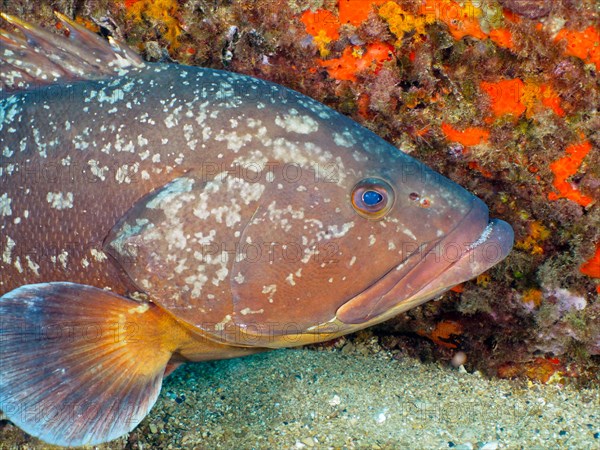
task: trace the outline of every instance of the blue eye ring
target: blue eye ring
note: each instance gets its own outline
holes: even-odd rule
[[[378,220],[384,217],[390,210],[394,202],[394,191],[391,185],[387,182],[378,178],[365,178],[357,183],[353,188],[351,198],[353,207],[358,214],[365,218],[373,220]]]

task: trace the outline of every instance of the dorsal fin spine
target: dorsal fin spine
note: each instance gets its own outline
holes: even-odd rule
[[[69,37],[49,32],[9,14],[0,13],[0,17],[14,26],[17,31],[11,32],[0,29],[0,64],[4,67],[0,73],[0,88],[4,91],[10,93],[60,81],[95,80],[126,74],[128,70],[144,67],[145,64],[140,56],[123,43],[113,38],[106,40],[60,13],[54,12],[57,18],[69,32]],[[18,32],[24,37],[18,36]]]

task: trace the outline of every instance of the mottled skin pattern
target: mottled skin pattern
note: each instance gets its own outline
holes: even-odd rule
[[[113,80],[56,85],[3,99],[2,185],[2,249],[0,293],[5,293],[21,285],[53,281],[69,281],[109,289],[123,295],[139,289],[183,319],[210,332],[221,331],[229,321],[241,326],[270,322],[269,332],[293,334],[334,319],[336,310],[394,268],[420,245],[432,246],[456,227],[473,208],[481,211],[478,218],[462,224],[461,235],[454,240],[465,251],[468,244],[477,241],[487,224],[487,210],[476,198],[342,116],[292,91],[253,79],[217,71],[156,64]],[[348,198],[353,186],[368,175],[393,183],[396,197],[393,209],[382,221],[373,221],[357,216]],[[147,208],[143,202],[126,214],[143,196],[181,177],[196,180],[180,217],[173,211],[157,216],[156,210],[164,209],[185,194],[177,184],[159,207]],[[108,234],[121,218],[128,227],[152,211],[155,237],[137,236],[135,256],[110,244],[124,232]],[[396,296],[396,302],[412,296],[423,280]],[[183,224],[179,246],[173,231]],[[238,211],[233,218],[214,208]],[[201,205],[198,195],[205,187],[209,189]],[[213,213],[192,214],[198,207]],[[229,193],[218,185],[229,182]],[[412,265],[418,265],[422,252]]]

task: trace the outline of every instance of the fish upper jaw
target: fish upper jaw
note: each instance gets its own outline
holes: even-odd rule
[[[474,198],[470,209],[463,219],[448,233],[438,241],[425,244],[406,258],[403,262],[389,272],[376,283],[340,307],[336,314],[338,326],[345,324],[352,328],[358,329],[378,323],[421,304],[460,283],[475,277],[499,262],[507,256],[513,246],[514,236],[512,228],[506,222],[496,219],[489,221],[487,206],[479,198]]]

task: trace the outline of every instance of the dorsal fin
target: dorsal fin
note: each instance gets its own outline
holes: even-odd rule
[[[49,32],[35,25],[30,24],[12,15],[0,13],[0,17],[14,26],[17,31],[11,32],[0,29],[0,91],[11,92],[29,89],[36,86],[52,84],[56,82],[107,78],[116,75],[122,75],[132,68],[143,67],[144,63],[140,56],[123,43],[111,38],[107,41],[60,13],[54,12],[57,17],[70,33],[68,37]]]

